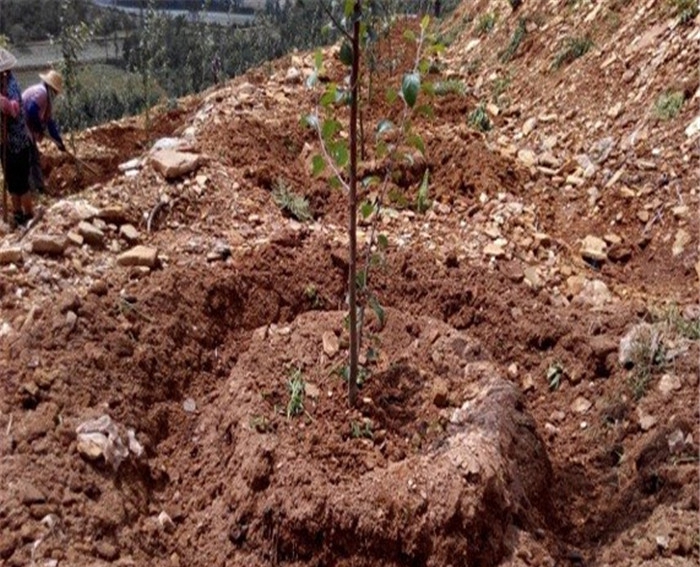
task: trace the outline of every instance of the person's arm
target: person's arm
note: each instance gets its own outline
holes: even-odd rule
[[[64,143],[60,134],[60,131],[57,124],[53,119],[49,119],[47,126],[48,132],[50,137],[55,141],[57,146],[60,151],[66,151]]]
[[[19,114],[20,110],[19,103],[16,101],[6,97],[0,94],[0,111],[4,114],[8,115],[13,118],[17,118]]]

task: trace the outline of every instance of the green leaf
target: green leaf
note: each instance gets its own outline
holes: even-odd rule
[[[389,245],[388,237],[384,234],[379,234],[377,237],[377,243],[381,251],[382,250],[383,251],[387,249]]]
[[[394,89],[390,87],[391,88],[387,88],[386,93],[386,99],[387,103],[392,104],[397,100],[398,96],[398,92]]]
[[[382,140],[377,141],[376,150],[376,154],[378,158],[382,158],[387,156],[389,152],[389,148],[387,144]]]
[[[344,17],[349,18],[352,14],[354,10],[355,0],[345,0],[344,7]]]
[[[370,307],[376,315],[380,325],[380,329],[384,327],[386,319],[385,311],[377,299],[373,294],[369,299],[369,303]]]
[[[351,66],[353,61],[353,50],[351,45],[346,41],[344,41],[341,46],[339,54],[340,61],[347,66]]]
[[[314,155],[312,159],[312,172],[313,176],[317,176],[325,169],[326,165],[325,159],[320,155]]]
[[[417,38],[416,39],[416,35],[412,30],[408,29],[404,31],[403,36],[405,40],[412,42],[416,42]]]
[[[418,69],[420,73],[424,75],[427,74],[430,68],[430,63],[428,60],[424,59],[419,62]]]
[[[339,189],[343,187],[342,181],[336,176],[334,175],[329,181],[331,188],[335,189]]]
[[[366,176],[368,177],[363,178],[361,184],[362,182],[362,186],[366,189],[374,185],[378,185],[380,181],[380,179],[376,176]]]
[[[387,119],[383,119],[378,123],[376,131],[376,135],[379,136],[394,129],[394,125],[391,121]]]
[[[334,83],[332,83],[327,86],[326,90],[322,96],[320,100],[320,104],[325,107],[329,106],[337,101],[337,85]]]
[[[423,31],[427,30],[428,27],[430,23],[430,18],[427,14],[425,15],[424,15],[421,21],[420,26],[421,30]]]
[[[418,135],[412,132],[407,138],[407,143],[411,146],[417,149],[423,155],[425,155],[425,147],[422,138]]]
[[[349,158],[349,150],[346,142],[344,140],[333,143],[329,145],[329,151],[334,161],[339,168],[343,168],[347,165]]]
[[[323,53],[320,49],[315,52],[314,62],[316,71],[320,71],[322,69],[323,63]]]
[[[368,201],[364,201],[361,205],[360,210],[362,216],[364,220],[365,219],[369,218],[375,210],[375,208],[374,204]]]
[[[323,140],[330,140],[341,128],[341,124],[336,120],[330,119],[324,121],[322,127],[321,132]]]
[[[402,95],[407,105],[411,108],[413,108],[416,102],[420,88],[420,75],[417,73],[409,73],[404,76],[402,83]]]
[[[434,116],[434,111],[433,107],[427,104],[423,104],[425,105],[420,105],[416,110],[417,113],[428,118],[433,118]]]
[[[356,286],[358,291],[362,291],[365,289],[367,282],[367,274],[365,270],[359,270],[356,274]]]

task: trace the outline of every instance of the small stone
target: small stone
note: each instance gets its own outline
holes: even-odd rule
[[[592,403],[584,397],[578,396],[572,403],[570,407],[573,412],[581,414],[585,413],[592,407]]]
[[[190,413],[194,413],[196,410],[196,403],[194,399],[192,398],[188,398],[184,400],[183,404],[183,408],[185,412]]]
[[[120,236],[126,240],[129,244],[135,244],[140,239],[140,235],[137,229],[133,225],[129,224],[125,224],[120,227],[119,232]]]
[[[173,180],[188,174],[198,169],[204,160],[201,155],[166,149],[155,151],[151,156],[152,163],[154,169],[160,173],[166,180]]]
[[[621,244],[622,240],[622,238],[616,234],[612,233],[607,233],[603,238],[608,245],[612,245]]]
[[[158,522],[162,529],[168,533],[174,532],[176,527],[175,524],[171,518],[165,511],[161,511],[157,518]]]
[[[691,236],[687,231],[683,229],[679,229],[676,233],[673,245],[672,246],[672,254],[674,257],[678,256],[682,254],[687,244],[689,244],[691,240]]]
[[[524,136],[528,136],[536,127],[537,123],[537,118],[535,117],[530,117],[532,118],[527,119],[523,125],[522,128],[522,132]]]
[[[502,247],[494,243],[488,243],[483,250],[484,255],[490,256],[496,258],[501,258],[505,256],[505,252]]]
[[[297,68],[292,66],[288,68],[285,77],[285,82],[289,84],[294,84],[302,82],[302,74]]]
[[[622,102],[619,102],[610,108],[609,107],[607,114],[610,118],[615,119],[620,116],[620,115],[622,111],[622,106],[623,106]]]
[[[68,244],[73,246],[80,247],[85,243],[84,238],[78,233],[73,231],[69,231],[67,235]]]
[[[339,351],[339,342],[338,338],[334,332],[330,331],[325,331],[322,336],[323,351],[329,358],[333,358]]]
[[[507,371],[510,377],[514,379],[517,378],[519,370],[518,367],[517,363],[513,362],[508,366]]]
[[[101,230],[91,223],[86,221],[82,221],[78,224],[77,230],[87,244],[94,247],[103,247],[105,236]]]
[[[576,296],[577,303],[579,302],[596,307],[599,307],[611,301],[612,299],[612,294],[606,284],[602,280],[587,280],[585,281],[581,290]]]
[[[113,561],[119,558],[119,552],[118,548],[114,545],[104,540],[101,540],[95,543],[95,553],[100,557],[108,561]]]
[[[315,399],[319,399],[321,396],[321,392],[319,387],[313,383],[309,382],[306,382],[304,388],[305,395],[311,398]]]
[[[648,211],[644,210],[639,210],[636,215],[640,222],[645,223],[649,221],[650,215]]]
[[[9,248],[0,249],[0,265],[15,264],[19,264],[22,260],[22,249],[19,247],[7,247]]]
[[[158,249],[141,245],[138,245],[133,248],[121,254],[117,259],[117,263],[122,266],[145,266],[151,268],[156,267],[158,262]]]
[[[599,262],[607,259],[607,245],[604,240],[592,235],[588,235],[582,240],[581,255],[584,259]]]
[[[42,503],[46,501],[46,496],[38,487],[28,482],[21,483],[19,490],[19,497],[21,502],[26,505]]]
[[[687,217],[689,213],[690,208],[686,205],[680,205],[672,208],[672,212],[675,218],[682,219]]]
[[[108,286],[104,280],[97,280],[93,282],[89,289],[89,292],[95,295],[100,296],[106,295],[108,291]]]
[[[685,130],[685,133],[688,138],[691,138],[697,135],[700,131],[700,115],[696,116],[688,125]]]
[[[448,406],[449,402],[449,390],[447,382],[444,379],[437,377],[433,383],[431,390],[431,398],[435,406],[439,408],[444,408]]]
[[[674,391],[679,390],[682,386],[679,376],[668,374],[664,374],[659,381],[658,388],[659,392],[664,396],[670,395]]]
[[[66,314],[66,320],[65,324],[68,329],[71,330],[73,329],[77,321],[77,317],[76,313],[72,311],[68,311]]]
[[[640,427],[643,431],[647,431],[653,428],[658,422],[658,418],[644,412],[642,408],[638,406],[637,411],[639,422]]]
[[[534,167],[537,162],[537,158],[534,152],[526,149],[523,149],[517,152],[517,157],[520,162],[527,167]]]
[[[32,252],[37,254],[54,255],[62,255],[67,247],[68,243],[66,236],[60,235],[42,235],[35,237],[32,241]]]
[[[523,269],[525,282],[533,288],[538,289],[542,286],[542,280],[538,274],[537,269],[533,266],[529,266]]]
[[[122,206],[114,205],[97,210],[96,217],[110,224],[120,225],[127,221],[127,212]]]

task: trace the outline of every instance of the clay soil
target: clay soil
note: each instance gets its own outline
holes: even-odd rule
[[[439,29],[450,42],[429,80],[463,80],[467,92],[431,97],[432,116],[416,116],[412,126],[425,140],[425,155],[393,167],[391,200],[379,226],[390,242],[382,263],[373,269],[369,285],[387,311],[384,322],[368,310],[362,361],[365,369],[358,407],[348,408],[343,370],[347,361],[346,286],[348,269],[345,194],[309,172],[318,137],[300,124],[301,115],[314,110],[319,93],[290,78],[289,67],[309,73],[314,54],[295,54],[181,102],[177,110],[157,110],[150,130],[141,116],[101,126],[77,135],[78,155],[94,172],[46,146],[42,160],[48,183],[43,220],[24,237],[5,229],[0,248],[23,248],[22,261],[0,267],[0,565],[367,566],[691,566],[700,562],[698,373],[700,326],[698,235],[698,142],[683,131],[697,114],[698,21],[674,28],[671,14],[652,3],[608,4],[592,22],[618,15],[617,28],[595,28],[595,51],[557,72],[546,70],[565,35],[583,32],[595,3],[552,15],[544,2],[532,2],[513,15],[505,2],[492,35],[478,36],[475,22],[494,5],[465,2]],[[113,467],[108,455],[89,459],[78,445],[77,426],[106,413],[124,434],[129,427],[143,448]],[[168,136],[187,140],[188,149],[204,157],[197,172],[166,182],[146,157],[153,140]],[[103,218],[104,243],[70,247],[59,257],[35,254],[31,242],[42,235],[66,235],[90,218]],[[380,42],[380,61],[396,63],[378,69],[377,85],[397,84],[413,50],[403,35],[409,19]],[[660,345],[646,362],[620,363],[620,341],[631,329],[646,322],[659,332]],[[128,248],[118,229],[127,223],[138,228],[140,243],[159,249],[159,264],[152,269],[118,265],[116,256]],[[360,167],[365,174],[381,174],[387,165],[373,153],[373,124],[399,113],[380,96],[364,109],[367,154]],[[678,116],[664,123],[649,117],[658,93],[673,80],[690,92]],[[314,219],[299,223],[278,207],[271,194],[281,183],[308,199]],[[609,158],[585,179],[576,159],[607,135],[616,140]],[[532,23],[525,42],[507,66],[497,58],[521,17]],[[610,235],[608,259],[592,262],[580,253],[583,237]],[[492,131],[478,133],[466,120],[480,101],[491,102]],[[651,30],[669,58],[648,71],[656,48],[626,49]],[[430,211],[420,214],[413,207],[425,170],[430,173]],[[333,47],[325,51],[328,78],[341,82],[344,71]],[[557,164],[528,163],[521,150],[554,154]],[[303,408],[294,411],[289,384],[304,379]],[[127,175],[117,167],[135,157],[142,161],[136,175]],[[494,97],[492,87],[498,76],[510,77],[502,97]],[[631,68],[646,76],[623,86],[619,76]],[[620,119],[606,112],[619,97],[626,104]],[[523,123],[537,116],[536,131],[523,135]],[[677,252],[679,230],[690,237]],[[620,57],[601,69],[609,54]]]

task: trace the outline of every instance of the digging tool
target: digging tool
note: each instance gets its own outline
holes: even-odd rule
[[[70,152],[66,149],[65,152],[70,158],[93,174],[94,175],[98,176],[100,172],[83,160],[79,158],[74,154]]]

